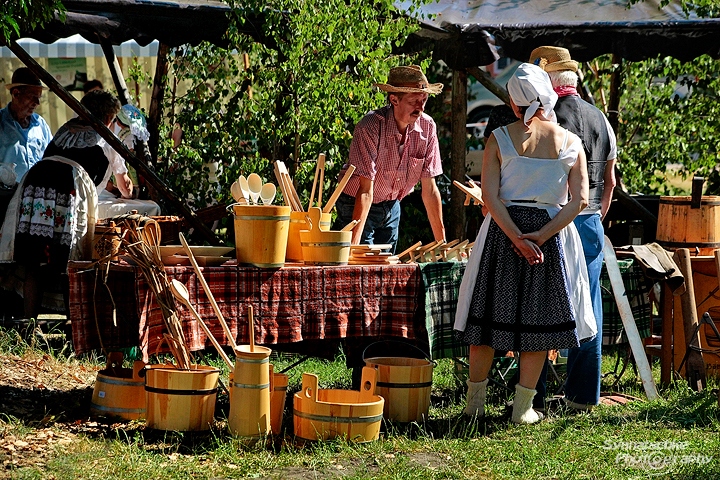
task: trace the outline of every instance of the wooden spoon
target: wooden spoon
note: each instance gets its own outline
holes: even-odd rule
[[[176,279],[171,279],[170,288],[174,296],[184,304],[188,308],[199,323],[215,348],[229,367],[232,372],[234,369],[234,365],[222,348],[222,347],[211,332],[194,307],[190,304],[189,293],[185,285]]]
[[[258,200],[261,194],[263,183],[262,179],[259,175],[255,173],[251,173],[247,179],[249,189],[249,193],[253,203],[258,205]]]

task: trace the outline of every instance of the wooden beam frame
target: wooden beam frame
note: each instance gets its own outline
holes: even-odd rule
[[[102,138],[145,178],[147,182],[162,193],[168,201],[176,207],[183,215],[187,221],[211,243],[216,245],[220,243],[215,233],[204,224],[197,216],[147,165],[124,145],[122,141],[100,121],[94,117],[91,113],[50,74],[31,57],[15,40],[11,40],[8,45],[11,51],[57,95],[84,120],[90,123]]]

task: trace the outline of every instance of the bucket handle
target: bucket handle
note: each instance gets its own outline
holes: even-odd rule
[[[409,343],[392,340],[382,340],[380,341],[374,342],[366,346],[362,354],[362,361],[366,362],[367,357],[366,354],[369,348],[379,344],[396,344],[403,347],[409,347],[418,352],[423,356],[421,357],[413,357],[416,358],[422,358],[428,361],[433,364],[433,368],[437,366],[437,362],[434,360],[421,349],[418,347]],[[396,355],[388,355],[394,357]]]
[[[702,191],[705,178],[698,176],[694,176],[692,180],[691,206],[691,209],[698,209],[701,207],[702,195]]]
[[[135,381],[139,381],[143,376],[144,378],[144,372],[146,364],[141,360],[136,360],[133,364],[133,380]]]
[[[362,403],[371,403],[374,399],[378,373],[376,369],[372,367],[363,367],[360,385],[360,390],[359,401]]]
[[[319,381],[317,375],[310,373],[303,373],[302,382],[302,389],[301,394],[314,403],[317,403],[317,397],[318,385]]]

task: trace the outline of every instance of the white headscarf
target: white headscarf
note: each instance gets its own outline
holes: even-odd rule
[[[508,92],[516,105],[520,107],[528,107],[524,115],[524,124],[527,125],[529,121],[538,110],[542,108],[541,115],[547,120],[557,123],[557,119],[553,110],[558,98],[557,94],[554,92],[551,81],[547,73],[541,67],[528,63],[522,63],[510,79],[507,85]]]

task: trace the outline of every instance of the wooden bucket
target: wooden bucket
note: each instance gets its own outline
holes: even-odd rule
[[[308,214],[312,223],[312,229],[299,231],[303,257],[303,263],[310,265],[327,265],[331,266],[342,265],[347,265],[349,259],[352,235],[352,231],[323,231],[319,227],[321,220],[321,209],[317,207],[310,207]]]
[[[427,419],[430,402],[433,368],[433,363],[426,359],[398,357],[375,357],[365,359],[366,365],[378,371],[377,387],[375,393],[385,399],[383,414],[386,419],[398,422],[410,422]]]
[[[130,213],[117,216],[110,218],[114,223],[122,229],[132,229],[140,231],[140,236],[148,245],[160,245],[161,241],[161,230],[159,224],[153,218],[138,214],[136,210],[134,210]]]
[[[121,228],[111,221],[106,225],[99,224],[95,225],[94,235],[92,241],[92,260],[99,260],[111,256],[110,259],[116,262],[121,243]]]
[[[306,219],[307,212],[302,212],[292,211],[290,214],[290,219],[288,239],[286,255],[286,261],[303,261],[303,255],[300,237],[300,230],[308,230],[308,225]],[[322,213],[319,225],[321,230],[330,230],[331,222],[331,213]]]
[[[271,430],[274,435],[278,435],[281,430],[284,413],[288,384],[288,375],[283,373],[278,373],[272,372],[271,377],[270,417],[271,425]]]
[[[145,369],[145,387],[147,406],[146,421],[147,427],[162,430],[185,431],[200,431],[210,429],[214,416],[220,370],[213,367],[197,365],[192,365],[190,370],[180,370],[171,365],[147,365]]]
[[[236,252],[238,264],[243,265],[250,265],[265,268],[279,268],[284,265],[288,236],[290,216],[290,206],[238,205],[233,205]]]
[[[109,354],[106,368],[98,372],[93,391],[90,409],[90,415],[129,420],[136,420],[145,417],[146,409],[146,401],[144,389],[144,381],[140,375],[146,364],[141,361],[135,361],[132,369],[122,367],[123,354],[119,352],[113,352]]]
[[[342,438],[355,442],[368,442],[378,439],[383,413],[384,399],[374,393],[376,385],[377,372],[374,368],[363,367],[360,391],[328,389],[322,390],[318,388],[318,378],[315,374],[303,373],[302,390],[294,395],[293,404],[294,434],[303,440],[326,440]]]
[[[270,433],[270,378],[269,357],[272,349],[256,345],[251,353],[249,345],[240,345],[235,348],[236,360],[231,388],[230,405],[228,424],[231,434],[243,437],[260,438]]]
[[[699,255],[713,255],[714,249],[720,248],[720,196],[696,196],[661,196],[659,201],[658,220],[656,239],[657,243],[668,249],[688,248],[693,252],[697,246],[700,251]]]

